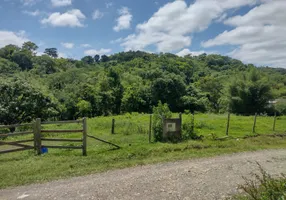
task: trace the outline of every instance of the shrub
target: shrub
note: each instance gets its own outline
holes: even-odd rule
[[[183,123],[182,128],[182,133],[183,133],[182,135],[184,140],[191,139],[195,140],[200,139],[202,139],[202,136],[199,136],[195,133],[194,128],[194,115],[192,115],[191,120],[191,122],[185,123]]]
[[[153,126],[152,124],[154,136],[155,142],[161,141],[163,140],[162,135],[163,137],[163,121],[162,123],[163,116],[166,118],[170,118],[172,117],[172,113],[169,108],[167,104],[162,104],[160,100],[157,107],[153,107]]]
[[[283,173],[280,178],[274,178],[270,175],[258,164],[260,170],[260,174],[254,174],[255,180],[251,180],[244,178],[246,182],[244,185],[240,185],[239,188],[243,190],[246,194],[247,195],[237,195],[230,199],[237,200],[285,200],[286,198],[286,177]]]

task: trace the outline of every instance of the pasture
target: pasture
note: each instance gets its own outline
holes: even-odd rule
[[[197,134],[204,136],[203,140],[186,140],[180,143],[175,144],[167,143],[149,143],[148,139],[149,123],[149,115],[134,113],[117,116],[92,118],[87,120],[88,128],[88,134],[116,144],[122,147],[118,150],[114,150],[112,146],[97,141],[90,138],[87,141],[87,157],[82,156],[81,151],[75,150],[49,149],[49,152],[40,156],[36,156],[33,150],[0,155],[0,178],[1,176],[0,188],[4,188],[14,186],[26,184],[44,182],[52,180],[95,173],[117,168],[121,168],[154,163],[194,158],[207,157],[229,153],[267,149],[285,148],[286,144],[286,139],[283,137],[276,137],[262,136],[267,134],[282,133],[286,133],[286,117],[277,117],[275,132],[273,129],[273,117],[265,116],[258,116],[256,124],[256,134],[262,135],[258,137],[241,138],[244,136],[254,136],[252,130],[254,117],[239,116],[231,115],[230,122],[229,135],[235,138],[223,140],[216,140],[216,138],[225,136],[227,119],[227,115],[205,114],[195,114],[195,125],[194,129]],[[45,125],[43,129],[51,128],[58,129],[78,129],[78,124],[62,125]],[[82,136],[73,132],[72,134],[55,134],[59,138],[77,138]],[[191,116],[183,114],[183,123],[191,123]],[[111,126],[113,117],[115,120],[115,134],[111,134]],[[63,142],[62,145],[72,146],[73,144],[69,142]],[[13,140],[23,139],[23,136],[8,139]],[[178,114],[174,114],[174,118],[178,116]],[[45,136],[49,137],[49,133]]]

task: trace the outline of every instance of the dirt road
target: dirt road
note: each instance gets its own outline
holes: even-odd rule
[[[243,183],[242,176],[246,176],[258,169],[255,161],[259,162],[269,173],[274,174],[286,173],[286,149],[282,150],[270,150],[235,154],[203,159],[199,159],[182,161],[137,167],[111,171],[103,173],[57,181],[41,184],[37,184],[2,190],[0,190],[0,200],[21,199],[26,199],[41,200],[54,199],[61,200],[66,199],[70,200],[87,199],[155,199],[194,199],[198,200],[223,199],[228,195],[236,192],[238,183]]]

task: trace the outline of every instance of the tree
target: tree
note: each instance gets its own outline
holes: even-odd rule
[[[122,100],[122,111],[127,112],[141,112],[146,113],[151,111],[151,96],[150,87],[143,86],[143,84],[137,83],[139,84],[135,84],[128,86],[129,87],[125,88],[124,93]]]
[[[181,102],[181,97],[183,97],[186,93],[186,86],[184,82],[180,76],[174,74],[170,74],[162,78],[158,78],[153,81],[151,88],[152,93],[153,105],[155,105],[160,101],[163,103],[167,103],[170,107],[171,110],[175,112],[180,111],[183,106]]]
[[[46,48],[44,52],[46,54],[54,58],[57,58],[58,57],[58,53],[56,48]]]
[[[244,75],[239,79],[235,81],[230,85],[229,89],[230,97],[231,97],[230,102],[230,107],[232,112],[238,114],[248,115],[252,115],[256,113],[264,113],[267,109],[268,103],[272,98],[270,86],[267,82],[255,68],[249,73]]]
[[[10,60],[11,60],[11,58],[13,54],[14,53],[20,51],[20,48],[18,46],[14,45],[8,45],[0,49],[0,57]]]
[[[209,102],[211,112],[212,111],[218,113],[221,109],[223,107],[222,102],[223,104],[222,98],[225,95],[223,90],[224,88],[224,86],[220,79],[212,76],[202,78],[198,83],[198,87],[199,86],[202,92],[204,92]]]
[[[109,68],[108,75],[109,81],[109,85],[111,88],[113,95],[115,99],[114,100],[114,109],[111,111],[116,114],[120,114],[121,108],[122,99],[123,95],[124,89],[121,83],[120,75],[119,74],[115,69],[111,68],[110,70]]]
[[[38,46],[34,43],[30,41],[23,43],[22,48],[24,50],[31,51],[34,55],[35,53],[35,52],[38,48]]]
[[[44,120],[54,116],[58,114],[57,107],[55,103],[50,96],[45,95],[41,90],[33,87],[25,81],[21,80],[15,80],[11,81],[0,82],[0,94],[1,92],[0,101],[0,124],[16,124],[20,123],[29,122],[36,118],[41,118]]]
[[[11,60],[19,65],[19,67],[23,70],[28,70],[32,69],[33,65],[32,60],[32,56],[30,52],[25,50],[21,50],[21,51],[14,52],[11,58]]]
[[[102,55],[101,58],[101,62],[105,62],[109,61],[109,57],[105,55]]]
[[[34,63],[34,67],[38,74],[51,74],[56,72],[57,71],[56,64],[54,60],[55,59],[53,59],[47,55],[41,55],[43,56],[38,56],[33,59]]]
[[[0,74],[10,74],[20,70],[19,66],[17,66],[19,65],[15,63],[3,58],[0,58]]]
[[[84,100],[80,100],[77,104],[78,112],[78,116],[81,117],[90,117],[92,107],[90,103],[90,102]]]
[[[93,64],[94,62],[94,60],[92,56],[86,56],[82,58],[81,61],[87,64]]]
[[[99,62],[100,58],[100,56],[99,55],[95,55],[94,58],[94,60],[97,64]]]

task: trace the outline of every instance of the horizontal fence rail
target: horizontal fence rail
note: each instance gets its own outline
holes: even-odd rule
[[[27,124],[21,124],[7,125],[0,125],[0,129],[5,128],[14,128],[21,127],[32,126],[35,124],[29,123]]]
[[[79,124],[83,122],[83,120],[70,120],[66,121],[52,121],[42,122],[41,124],[45,125],[50,124],[70,124],[74,123],[75,124]]]
[[[83,132],[83,130],[41,130],[42,133],[76,133]]]
[[[22,139],[24,140],[10,141],[8,142],[0,140],[0,146],[6,146],[19,147],[14,149],[0,150],[0,154],[2,154],[16,152],[34,149],[34,145],[22,144],[25,143],[30,142],[34,142],[34,139]],[[0,134],[0,138],[7,138],[12,137],[25,135],[34,134],[34,131],[21,131],[23,132],[18,132],[4,133]],[[31,123],[27,124],[23,124],[7,125],[2,125],[1,124],[0,129],[2,129],[9,128],[7,129],[21,127],[26,127],[30,126],[31,130],[33,128],[33,124]],[[20,147],[22,148],[19,148]]]
[[[26,131],[24,132],[20,132],[10,133],[0,134],[0,137],[4,137],[15,136],[23,135],[32,134],[35,132],[31,131]]]

